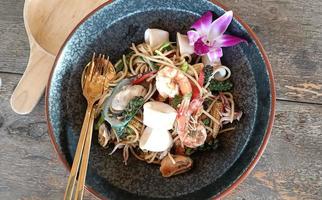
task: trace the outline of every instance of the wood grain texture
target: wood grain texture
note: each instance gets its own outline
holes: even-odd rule
[[[27,65],[29,54],[29,44],[27,36],[25,31],[23,19],[23,10],[24,0],[5,0],[0,2],[0,63],[0,71],[18,73],[22,74]]]
[[[322,106],[290,102],[279,101],[277,105],[276,121],[270,141],[264,154],[253,172],[227,199],[319,199],[322,195],[322,121]],[[58,161],[47,134],[47,129],[44,117],[44,100],[40,103],[32,113],[26,116],[20,116],[12,112],[9,106],[9,97],[20,75],[0,73],[3,83],[0,93],[0,136],[0,197],[7,199],[62,199],[68,174],[62,164]],[[87,191],[86,199],[95,199]]]
[[[322,195],[322,125],[321,121],[322,117],[322,106],[318,105],[312,105],[284,102],[278,102],[277,106],[277,110],[275,123],[269,143],[264,154],[251,174],[227,199],[317,199],[321,199]]]
[[[58,160],[48,136],[47,132],[47,128],[44,111],[44,100],[39,104],[31,114],[23,116],[19,116],[12,111],[9,104],[10,96],[17,82],[20,78],[20,75],[4,73],[0,73],[3,85],[0,89],[0,147],[0,199],[7,200],[23,199],[28,200],[49,199],[47,200],[62,199],[68,177],[68,173],[63,166]]]
[[[322,19],[322,1],[318,0],[222,0],[218,0],[231,9],[250,25],[259,37],[264,46],[272,65],[276,81],[277,95],[278,99],[298,100],[296,101],[322,103]]]
[[[316,0],[307,1],[302,0],[218,0],[231,9],[253,28],[263,43],[271,62],[276,80],[277,96],[279,99],[318,103],[322,102],[322,33],[322,13],[320,9],[322,6],[322,1]],[[26,34],[24,29],[22,16],[23,0],[0,1],[0,47],[0,71],[7,72],[23,73],[26,66],[29,54],[29,47]]]
[[[322,32],[322,2],[318,0],[219,0],[232,9],[254,29],[263,43],[272,64],[275,74],[278,98],[284,101],[278,101],[276,119],[271,139],[263,156],[251,174],[227,199],[321,199],[322,193],[322,112],[322,95]],[[0,199],[21,199],[25,200],[52,199],[62,199],[68,174],[57,158],[48,137],[44,113],[44,103],[43,99],[31,114],[24,116],[19,116],[12,111],[9,104],[10,96],[18,82],[27,64],[29,53],[29,46],[22,19],[23,0],[6,0],[0,2],[0,77],[3,83],[0,92]],[[85,199],[95,199],[87,191]],[[297,102],[309,102],[309,104],[299,103]]]

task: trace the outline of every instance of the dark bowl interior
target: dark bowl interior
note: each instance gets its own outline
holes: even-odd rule
[[[271,112],[271,94],[269,77],[263,57],[255,43],[246,30],[238,21],[234,19],[228,30],[229,33],[247,39],[248,43],[224,49],[223,63],[231,68],[234,85],[234,94],[237,105],[244,113],[240,122],[236,124],[236,131],[220,135],[219,140],[220,147],[214,151],[196,154],[192,157],[194,161],[194,168],[187,173],[171,178],[163,178],[160,174],[158,165],[149,165],[131,157],[126,167],[123,163],[120,151],[111,156],[108,155],[110,151],[100,147],[97,142],[97,136],[94,132],[86,184],[101,196],[110,199],[146,199],[150,198],[161,199],[167,198],[190,199],[203,199],[218,195],[229,188],[244,172],[258,153],[266,133]],[[81,92],[80,79],[83,68],[90,59],[93,52],[107,54],[114,62],[121,57],[132,43],[141,44],[146,27],[159,28],[169,31],[174,42],[176,32],[185,33],[196,19],[207,10],[212,10],[216,17],[223,14],[223,9],[210,2],[203,0],[191,0],[179,1],[173,0],[161,1],[141,0],[141,2],[120,0],[103,7],[89,17],[78,27],[67,41],[57,57],[56,62],[47,91],[47,104],[50,133],[58,151],[64,161],[71,166],[76,148],[86,107],[86,102]]]

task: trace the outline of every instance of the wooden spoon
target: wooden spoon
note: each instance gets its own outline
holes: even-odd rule
[[[44,90],[57,54],[61,46],[69,34],[79,21],[94,9],[108,0],[25,0],[24,11],[24,22],[30,45],[30,55],[27,67],[23,75],[11,97],[11,106],[14,111],[20,114],[26,114],[30,113],[37,103],[42,95]]]

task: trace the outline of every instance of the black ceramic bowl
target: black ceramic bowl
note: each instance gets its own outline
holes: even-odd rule
[[[228,30],[229,33],[246,39],[248,43],[224,49],[223,63],[231,68],[234,85],[234,95],[238,106],[244,113],[240,122],[236,124],[236,131],[224,134],[219,137],[220,148],[216,151],[200,153],[193,156],[194,168],[189,172],[170,178],[163,178],[160,174],[158,166],[152,165],[130,158],[127,166],[123,165],[121,152],[108,156],[109,151],[102,148],[97,144],[95,134],[93,140],[86,182],[87,188],[96,195],[103,199],[202,199],[222,197],[238,185],[249,173],[256,163],[263,152],[268,140],[272,126],[274,116],[275,94],[271,67],[264,51],[258,39],[248,26],[239,19],[235,17]],[[107,54],[115,62],[127,50],[131,43],[142,43],[145,28],[160,28],[170,32],[174,42],[176,32],[185,33],[193,22],[205,12],[211,10],[217,18],[224,13],[224,9],[215,2],[203,0],[143,0],[137,1],[119,0],[104,5],[95,10],[76,27],[59,52],[48,85],[46,95],[46,104],[49,133],[53,144],[65,166],[69,169],[72,163],[86,107],[86,103],[81,91],[80,81],[83,68],[91,58],[93,52]]]

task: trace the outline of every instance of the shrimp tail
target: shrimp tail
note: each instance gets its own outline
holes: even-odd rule
[[[193,94],[189,93],[185,95],[184,96],[178,111],[178,116],[181,116],[186,114],[189,108],[190,102],[192,95]]]

